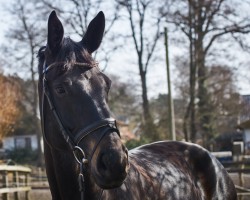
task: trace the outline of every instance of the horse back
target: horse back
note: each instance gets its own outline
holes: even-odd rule
[[[211,199],[219,199],[236,200],[237,198],[236,191],[233,183],[223,166],[206,150],[198,145],[183,142],[163,141],[142,146],[138,148],[134,149],[129,152],[130,164],[130,170],[127,178],[122,186],[118,189],[113,190],[106,194],[108,198],[106,199],[129,199],[133,200],[142,199],[160,199],[191,200],[202,199],[206,200]]]

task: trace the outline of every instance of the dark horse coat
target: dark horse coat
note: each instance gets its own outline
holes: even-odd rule
[[[107,96],[110,85],[110,81],[98,68],[91,55],[99,46],[101,42],[105,25],[104,15],[101,11],[90,23],[83,39],[79,42],[75,42],[68,38],[64,38],[64,28],[53,10],[48,21],[48,34],[47,45],[39,50],[39,91],[40,107],[43,131],[45,141],[44,145],[46,166],[46,170],[53,200],[77,200],[84,199],[93,200],[97,199],[118,200],[189,200],[217,200],[236,200],[236,193],[234,185],[224,168],[210,153],[200,146],[188,143],[165,141],[146,145],[127,152],[119,137],[119,132],[108,108]],[[81,158],[76,160],[79,156],[72,153],[76,148]]]
[[[127,177],[122,187],[109,191],[105,191],[103,196],[107,199],[113,200],[118,199],[130,200],[149,199],[164,199],[187,200],[205,200],[210,199],[217,200],[236,200],[237,198],[234,184],[223,167],[214,156],[213,156],[206,150],[200,146],[189,143],[182,142],[162,141],[137,148],[130,151],[129,152],[130,169]]]

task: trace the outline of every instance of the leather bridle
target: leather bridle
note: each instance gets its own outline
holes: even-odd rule
[[[84,200],[84,170],[87,164],[90,163],[93,156],[99,144],[105,135],[107,133],[111,131],[117,133],[120,137],[120,133],[117,127],[116,120],[111,118],[102,119],[91,124],[83,128],[73,135],[64,125],[57,111],[49,88],[48,81],[46,78],[46,74],[53,68],[56,66],[68,64],[64,62],[56,62],[51,64],[47,66],[46,62],[44,62],[42,76],[42,86],[43,92],[42,96],[41,113],[42,128],[43,134],[45,140],[49,146],[54,147],[48,141],[44,130],[45,128],[44,102],[45,96],[46,98],[50,109],[54,116],[55,120],[59,127],[61,135],[69,146],[72,151],[76,161],[78,163],[79,167],[78,184],[79,182],[79,190],[81,193],[81,200]],[[97,131],[100,131],[100,137],[92,151],[91,155],[90,155],[89,159],[86,158],[85,153],[81,147],[79,147],[79,143],[89,135]],[[75,66],[79,66],[92,68],[97,67],[97,64],[91,65],[93,64],[75,62],[73,65]],[[103,191],[102,189],[99,196],[99,200],[101,198]]]

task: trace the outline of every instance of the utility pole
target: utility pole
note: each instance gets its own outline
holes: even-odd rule
[[[170,71],[169,63],[168,48],[168,39],[167,28],[164,28],[165,36],[165,40],[166,58],[166,68],[167,74],[168,92],[168,97],[169,117],[170,121],[169,126],[169,130],[173,141],[177,140],[176,139],[175,125],[174,114],[174,110],[172,96],[171,88]]]

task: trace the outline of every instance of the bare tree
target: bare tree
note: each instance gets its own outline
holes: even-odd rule
[[[11,41],[11,45],[8,45],[8,51],[5,52],[5,57],[7,53],[11,59],[9,61],[11,68],[15,67],[15,71],[18,73],[23,71],[25,75],[23,78],[31,80],[30,82],[32,85],[32,89],[26,92],[32,93],[29,99],[29,103],[32,109],[33,117],[36,121],[38,141],[38,148],[39,152],[38,165],[43,165],[43,156],[40,142],[42,137],[40,129],[40,122],[38,119],[38,105],[37,82],[37,72],[36,53],[41,44],[44,39],[42,36],[44,35],[46,31],[41,29],[42,18],[40,19],[38,14],[33,12],[36,7],[36,2],[29,1],[23,0],[15,0],[9,8],[8,10],[12,17],[11,25],[6,35],[7,39]],[[12,64],[15,63],[15,65]]]
[[[211,95],[210,101],[211,108],[210,113],[212,120],[211,126],[216,134],[219,134],[232,131],[237,123],[243,106],[242,105],[240,99],[240,95],[237,90],[236,84],[235,75],[232,69],[227,66],[214,65],[209,67],[208,74],[208,79],[207,83],[208,87],[208,91]]]
[[[194,83],[194,79],[192,79],[196,77],[189,75],[192,74],[188,69],[189,69],[194,65],[191,65],[192,61],[190,61],[186,58],[181,56],[177,56],[174,61],[174,62],[176,66],[176,72],[178,79],[175,80],[174,83],[176,89],[177,95],[182,101],[184,108],[185,112],[181,113],[176,113],[182,120],[183,118],[183,126],[182,128],[184,135],[186,141],[189,141],[189,133],[188,135],[189,129],[191,133],[196,132],[196,127],[195,106],[194,97],[195,99],[195,89],[193,83]],[[192,116],[189,115],[192,114]]]
[[[109,77],[111,78],[112,82],[112,86],[109,93],[109,105],[111,110],[116,116],[125,117],[129,119],[136,116],[139,112],[138,111],[138,107],[139,103],[137,100],[137,96],[133,91],[133,89],[134,85],[133,85],[129,82],[121,82],[118,76],[114,75],[110,75]]]
[[[153,128],[152,117],[150,112],[148,96],[147,79],[147,73],[151,63],[149,62],[153,59],[157,44],[162,36],[162,19],[159,15],[158,11],[160,7],[155,7],[155,2],[148,0],[117,0],[118,4],[124,7],[127,14],[127,19],[130,25],[130,38],[132,39],[137,57],[137,63],[139,71],[140,78],[142,91],[142,104],[144,120],[145,128],[145,134],[149,137],[153,138]],[[156,5],[159,6],[159,4]]]
[[[208,139],[220,134],[232,131],[237,123],[242,107],[240,99],[240,95],[236,84],[235,72],[229,67],[225,65],[207,65],[208,70],[207,73],[207,82],[208,94],[210,95],[209,104],[209,114],[211,118],[211,122],[210,126],[212,130],[213,135],[208,135]],[[188,100],[190,88],[189,89],[190,85],[186,84],[190,76],[190,72],[188,67],[189,65],[188,61],[178,57],[176,60],[177,70],[177,75],[179,78],[175,80],[175,86],[178,92],[178,95],[182,103],[187,106],[189,102]],[[182,117],[183,120],[185,112],[179,109],[176,114]],[[193,124],[199,124],[199,118],[197,117]],[[184,119],[182,123],[185,123]]]
[[[186,117],[190,119],[191,128],[190,129],[190,138],[193,142],[196,138],[197,128],[194,123],[196,117],[195,100],[197,97],[198,101],[198,109],[199,129],[205,141],[207,140],[207,134],[211,134],[212,130],[211,125],[211,117],[209,114],[209,106],[210,98],[207,85],[207,73],[206,60],[211,52],[211,49],[218,40],[228,35],[240,39],[239,35],[246,34],[250,32],[249,16],[243,16],[241,12],[236,8],[239,8],[237,2],[233,0],[182,0],[177,2],[172,1],[171,8],[163,9],[162,13],[166,14],[166,18],[169,23],[174,24],[181,30],[188,39],[190,46],[190,63],[189,67],[190,69],[190,96],[189,105],[187,109]],[[244,5],[249,6],[246,1]]]

